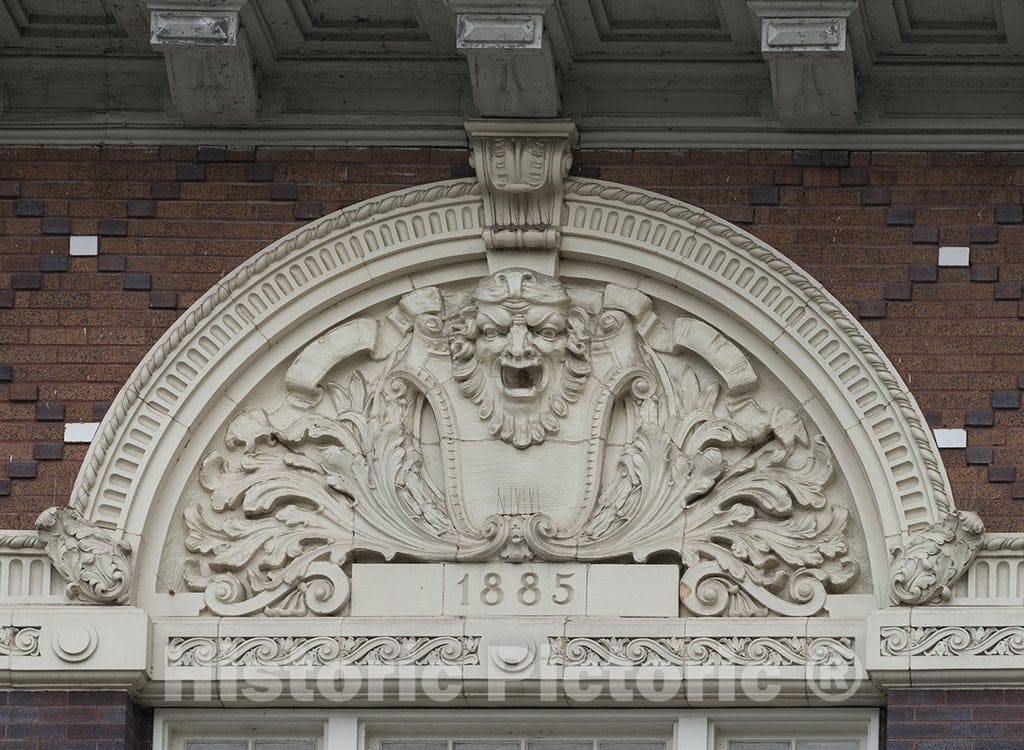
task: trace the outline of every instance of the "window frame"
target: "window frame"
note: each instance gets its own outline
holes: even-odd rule
[[[155,711],[153,750],[182,750],[186,732],[191,740],[214,739],[225,733],[245,731],[278,733],[288,731],[304,732],[317,741],[317,750],[380,750],[380,740],[566,739],[665,741],[667,750],[721,750],[729,739],[835,739],[858,740],[861,750],[879,750],[879,708],[777,708],[675,709],[611,708],[541,709],[446,709],[222,708],[159,708]]]

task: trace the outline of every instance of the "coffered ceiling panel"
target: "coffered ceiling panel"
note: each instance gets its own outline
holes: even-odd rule
[[[9,47],[46,51],[68,50],[99,51],[143,46],[144,40],[132,39],[132,32],[141,13],[134,0],[127,0],[132,9],[126,11],[124,3],[112,3],[101,0],[0,0],[0,40]]]
[[[931,61],[974,59],[1009,59],[1024,57],[1024,5],[1016,0],[862,0],[862,6],[867,17],[876,51],[881,62],[905,58],[927,58]]]

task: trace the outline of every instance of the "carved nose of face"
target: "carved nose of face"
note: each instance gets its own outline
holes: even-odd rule
[[[513,360],[525,359],[533,359],[536,355],[536,351],[532,343],[528,330],[525,325],[518,323],[514,323],[509,332],[508,341],[506,352]]]

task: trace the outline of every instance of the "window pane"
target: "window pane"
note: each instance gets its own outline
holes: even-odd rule
[[[791,750],[792,746],[789,741],[730,741],[729,746],[730,750]]]
[[[593,742],[585,741],[531,741],[527,743],[527,750],[593,750]]]
[[[797,750],[859,750],[859,743],[856,741],[798,741]]]
[[[311,741],[256,741],[254,744],[254,750],[315,750],[315,743]]]
[[[248,750],[248,741],[189,741],[185,743],[186,750]]]
[[[381,742],[381,750],[448,750],[448,743],[444,741],[434,742],[412,741],[406,742]]]
[[[472,741],[468,742],[453,742],[453,750],[520,750],[520,742],[498,741]]]
[[[599,750],[665,750],[665,742],[641,742],[615,741],[613,742],[599,742]]]

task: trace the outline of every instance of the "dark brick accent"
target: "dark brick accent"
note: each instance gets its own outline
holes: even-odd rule
[[[751,190],[750,202],[754,205],[777,205],[779,202],[779,189],[776,187],[758,187]]]
[[[269,182],[273,181],[274,175],[274,164],[270,163],[248,163],[245,168],[245,177],[247,181],[256,182]]]
[[[862,189],[860,194],[861,204],[867,206],[876,206],[889,205],[891,201],[891,192],[888,188],[870,187],[866,187]]]
[[[270,187],[270,199],[277,201],[293,201],[298,199],[299,190],[297,184],[293,182],[273,182]]]
[[[0,308],[11,308],[14,306],[15,296],[12,290],[8,289],[0,289]]]
[[[10,401],[20,403],[37,402],[39,389],[37,385],[30,383],[13,383],[8,390],[8,397]]]
[[[993,411],[989,409],[970,409],[966,411],[964,423],[969,427],[991,427],[994,423]]]
[[[153,309],[175,309],[177,306],[177,293],[172,291],[162,290],[151,292],[149,296],[149,307]]]
[[[971,281],[980,282],[996,282],[999,278],[999,267],[994,264],[983,264],[975,265],[973,263],[970,267],[970,277]]]
[[[197,151],[197,161],[202,162],[223,162],[227,160],[227,148],[220,146],[200,146]]]
[[[16,198],[20,197],[22,187],[20,182],[10,181],[0,181],[0,198]]]
[[[989,226],[972,226],[969,231],[969,240],[971,244],[990,244],[998,242],[998,228],[994,226]]]
[[[1024,285],[1020,282],[1003,282],[995,284],[993,288],[994,299],[999,300],[1019,300],[1024,294]]]
[[[1016,500],[1020,499],[1024,499],[1024,482],[1017,482],[1012,485],[1011,490],[1011,498]]]
[[[308,220],[322,217],[324,213],[324,208],[322,203],[314,202],[301,202],[296,204],[293,210],[293,215],[296,220]]]
[[[1024,302],[1020,302],[1019,304],[1018,302],[1018,309],[1017,313],[1018,317],[1024,319]]]
[[[885,222],[888,226],[912,226],[915,220],[915,212],[913,208],[905,207],[892,207],[886,210]]]
[[[40,271],[44,273],[52,273],[67,272],[69,268],[69,256],[65,255],[45,255],[40,257]]]
[[[820,166],[822,163],[822,152],[819,150],[795,150],[793,153],[793,164],[796,166]]]
[[[43,202],[38,200],[19,200],[16,205],[15,210],[15,215],[19,217],[42,217],[45,213],[45,206]]]
[[[930,226],[913,226],[911,240],[915,244],[938,244],[940,235],[938,227]]]
[[[103,236],[111,236],[122,237],[127,236],[128,230],[128,221],[119,219],[105,219],[98,222],[98,235]]]
[[[17,272],[11,274],[11,288],[15,290],[40,290],[42,287],[42,275],[37,272]]]
[[[34,478],[37,474],[37,461],[9,461],[7,468],[7,473],[10,478]]]
[[[12,366],[7,363],[0,363],[0,382],[7,382],[11,381],[12,377]]]
[[[35,409],[35,417],[37,421],[63,421],[65,417],[65,406],[63,403],[41,402],[37,402]]]
[[[927,282],[929,283],[937,281],[938,275],[938,266],[929,264],[914,264],[909,267],[908,272],[908,277],[909,281],[918,283]]]
[[[156,206],[154,200],[129,200],[126,204],[126,212],[129,217],[134,218],[153,218],[156,214]]]
[[[989,465],[987,477],[989,482],[1006,483],[1015,482],[1017,474],[1015,466],[1010,465]]]
[[[883,296],[885,300],[894,301],[907,301],[912,299],[913,285],[908,282],[903,282],[899,283],[887,283],[883,285]]]
[[[754,208],[751,206],[743,206],[736,205],[724,207],[718,211],[718,215],[727,221],[735,223],[752,223],[754,220]]]
[[[922,413],[929,428],[939,428],[943,426],[942,413],[934,410],[926,410]]]
[[[151,275],[148,273],[126,273],[123,280],[123,289],[128,290],[150,290],[152,285]]]
[[[11,489],[11,480],[3,477],[0,481],[0,496],[6,497],[10,495]]]
[[[991,398],[991,404],[994,409],[1016,409],[1020,407],[1020,394],[1019,390],[1003,390],[993,392]]]
[[[858,317],[865,319],[870,319],[885,318],[887,314],[887,303],[883,300],[866,300],[858,303]]]
[[[600,178],[600,168],[596,166],[572,165],[569,171],[569,176],[591,178]]]
[[[1024,208],[1019,205],[1015,206],[1004,206],[996,207],[994,211],[995,222],[998,224],[1019,224],[1024,223]]]
[[[197,164],[183,164],[176,167],[176,179],[179,181],[202,181],[206,179],[205,165]]]
[[[965,453],[965,457],[967,465],[984,465],[991,464],[993,460],[993,449],[989,447],[975,447],[971,446],[966,448]]]
[[[821,166],[828,167],[847,167],[849,164],[849,151],[845,150],[822,150],[820,160]]]
[[[63,458],[64,452],[64,444],[60,442],[48,442],[35,444],[33,451],[33,458],[37,460],[59,460]]]
[[[1018,389],[1024,390],[1024,374],[1020,374],[1019,373],[1017,383],[1018,381]]]
[[[150,195],[153,199],[162,200],[175,200],[180,198],[180,185],[174,181],[153,181],[150,187]]]
[[[125,256],[119,255],[101,255],[97,256],[97,270],[103,272],[124,272],[126,268],[126,260]]]
[[[41,230],[44,235],[70,235],[71,231],[71,224],[70,219],[66,218],[50,217],[44,217],[41,223]]]
[[[97,402],[92,405],[91,410],[91,419],[95,422],[101,421],[104,417],[109,409],[111,404],[107,402]]]

